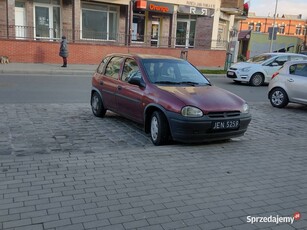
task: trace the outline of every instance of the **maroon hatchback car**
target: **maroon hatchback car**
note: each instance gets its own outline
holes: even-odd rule
[[[228,139],[244,135],[251,120],[248,105],[244,100],[232,93],[220,88],[211,85],[209,81],[195,67],[185,60],[167,56],[120,54],[112,54],[104,58],[98,67],[92,78],[91,103],[93,114],[98,117],[104,117],[107,109],[143,125],[145,132],[150,134],[153,144],[158,145],[166,144],[170,139],[182,142],[202,142]]]

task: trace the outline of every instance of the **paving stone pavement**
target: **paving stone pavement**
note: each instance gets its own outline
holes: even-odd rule
[[[291,105],[285,109],[275,109],[267,103],[252,103],[251,108],[253,119],[245,136],[226,142],[190,145],[177,143],[160,147],[153,146],[139,126],[113,113],[108,113],[104,119],[93,117],[88,104],[0,104],[0,229],[36,230],[45,229],[74,229],[152,229],[156,230],[179,229],[273,229],[307,229],[307,177],[306,106]],[[293,223],[248,223],[248,217],[293,217],[295,212],[300,212],[301,218]]]

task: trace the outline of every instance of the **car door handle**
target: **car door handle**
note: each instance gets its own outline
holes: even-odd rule
[[[286,80],[289,82],[293,82],[295,81],[291,78]]]
[[[103,81],[99,81],[99,84],[102,85],[104,84]]]

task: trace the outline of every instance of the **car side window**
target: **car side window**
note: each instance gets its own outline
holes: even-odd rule
[[[128,82],[128,81],[131,77],[135,77],[136,76],[141,78],[141,73],[136,61],[130,58],[129,58],[127,59],[126,60],[123,68],[123,72],[121,78],[122,81]]]
[[[113,57],[107,65],[106,67],[105,74],[106,76],[116,79],[118,79],[120,69],[122,61],[123,61],[123,58],[121,57]]]
[[[105,66],[108,62],[108,61],[110,58],[111,57],[107,57],[102,60],[102,61],[99,65],[97,69],[97,73],[102,74]]]
[[[306,60],[307,58],[306,56],[306,58],[301,56],[290,56],[290,60],[292,61],[297,60],[301,61],[302,60]]]
[[[307,77],[307,64],[294,64],[296,65],[291,65],[289,71],[291,75],[296,75],[300,76]]]
[[[274,61],[273,64],[275,62],[276,63],[280,66],[281,66],[286,62],[288,61],[288,56],[279,56],[281,57],[277,57]]]

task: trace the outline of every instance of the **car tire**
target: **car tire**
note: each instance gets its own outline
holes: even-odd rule
[[[249,82],[251,84],[249,85],[255,86],[259,86],[263,85],[264,81],[264,75],[261,73],[256,73],[254,74],[253,74]]]
[[[289,102],[288,96],[286,92],[281,88],[275,88],[271,90],[269,94],[269,98],[270,102],[273,107],[282,108],[286,106]]]
[[[164,145],[168,143],[169,135],[169,128],[168,123],[166,118],[162,112],[158,111],[154,111],[152,114],[150,122],[150,133],[151,139],[153,144],[158,146],[159,145]]]
[[[97,92],[94,92],[91,97],[91,106],[93,114],[97,117],[104,117],[106,113],[106,109],[104,107],[102,100],[100,96]]]

